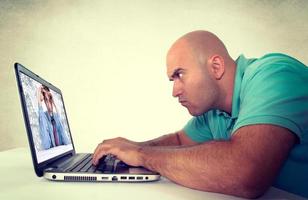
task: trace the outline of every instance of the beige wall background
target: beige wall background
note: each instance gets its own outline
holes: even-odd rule
[[[126,1],[122,0],[64,1],[43,0],[39,1],[20,1],[0,0],[0,150],[24,146],[28,146],[13,67],[14,62],[21,63],[62,89],[75,146],[80,151],[92,151],[101,140],[122,135],[130,139],[139,141],[153,138],[180,129],[190,117],[185,108],[181,107],[171,95],[172,85],[167,79],[165,65],[165,56],[169,47],[177,38],[186,33],[198,29],[205,29],[216,33],[225,43],[234,59],[242,53],[249,57],[257,57],[269,52],[283,52],[296,57],[307,65],[308,61],[308,1],[303,0],[293,1],[250,1],[238,0],[232,1],[222,0],[216,1],[188,0]]]

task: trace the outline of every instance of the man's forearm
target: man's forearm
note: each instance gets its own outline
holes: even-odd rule
[[[179,137],[177,132],[175,133],[173,133],[161,136],[157,138],[148,141],[142,142],[137,143],[142,146],[177,146],[181,145]]]
[[[232,145],[229,141],[213,141],[198,145],[186,147],[142,147],[140,151],[143,156],[144,167],[157,172],[171,180],[179,184],[192,188],[200,190],[216,192],[241,196],[246,196],[239,193],[245,192],[245,185],[241,185],[244,181],[240,179],[247,174],[241,165],[246,162],[238,163],[240,157],[239,153],[233,154],[234,150],[230,150]]]

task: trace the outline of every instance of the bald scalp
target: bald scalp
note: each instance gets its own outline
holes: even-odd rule
[[[221,56],[224,60],[228,60],[231,58],[225,46],[221,40],[214,34],[210,32],[201,30],[197,31],[189,32],[177,40],[172,46],[169,51],[169,55],[171,54],[174,49],[178,49],[179,47],[184,45],[189,48],[194,57],[197,58],[198,62],[202,65],[204,65],[207,60],[213,55],[217,55]]]

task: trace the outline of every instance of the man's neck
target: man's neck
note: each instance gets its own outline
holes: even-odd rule
[[[236,63],[234,60],[230,60],[232,61],[226,62],[227,69],[225,75],[225,79],[222,84],[221,87],[222,94],[219,99],[220,99],[220,102],[219,109],[224,111],[231,115],[232,113],[232,102],[234,90],[235,75],[236,69]]]

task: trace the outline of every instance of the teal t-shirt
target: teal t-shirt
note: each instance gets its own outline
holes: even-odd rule
[[[211,110],[199,116],[193,118],[185,125],[184,130],[187,135],[193,140],[197,142],[203,142],[211,140],[229,140],[235,131],[243,126],[255,124],[272,124],[287,128],[293,132],[299,139],[299,144],[295,145],[280,172],[274,184],[277,187],[303,196],[308,197],[308,67],[292,57],[282,54],[272,53],[257,59],[247,59],[242,55],[236,60],[237,65],[232,104],[232,110],[231,117],[229,114],[219,110]]]

